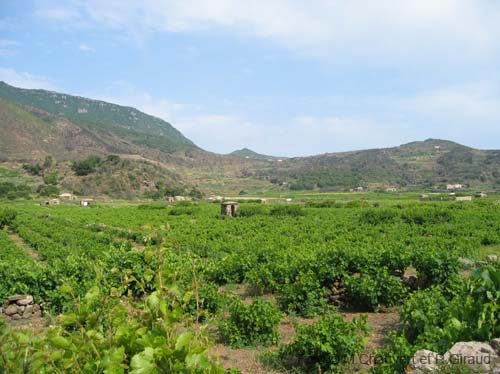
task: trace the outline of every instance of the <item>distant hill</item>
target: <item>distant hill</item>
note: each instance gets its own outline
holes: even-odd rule
[[[156,185],[195,186],[209,193],[226,193],[277,190],[334,190],[343,191],[360,186],[376,189],[390,187],[405,189],[439,188],[447,184],[461,183],[474,188],[500,188],[500,151],[479,150],[445,140],[431,139],[389,148],[325,154],[308,157],[282,158],[260,154],[246,148],[224,155],[208,152],[198,147],[167,122],[129,107],[49,91],[20,89],[0,82],[0,160],[15,164],[24,162],[41,163],[48,155],[69,167],[68,163],[95,155],[104,158],[108,155],[115,154],[130,162],[117,164],[103,174],[115,179],[110,188],[102,189],[104,179],[96,172],[85,177],[85,186],[90,191],[112,191],[123,177],[131,180],[119,188],[121,196],[127,195],[127,186],[143,192],[145,184],[154,190]],[[64,181],[79,189],[83,182],[81,178],[71,179],[71,169],[65,169]],[[145,181],[137,189],[136,180]],[[162,175],[168,176],[164,181]]]
[[[161,119],[144,113],[134,108],[121,106],[101,101],[44,90],[23,89],[10,86],[4,82],[0,82],[0,98],[19,105],[33,107],[59,117],[63,117],[79,127],[83,130],[99,137],[109,146],[116,147],[115,140],[124,141],[139,146],[151,148],[169,153],[197,147],[170,124]]]
[[[242,148],[244,149],[236,150],[229,154],[230,156],[234,156],[247,159],[256,160],[265,160],[272,161],[272,160],[285,159],[282,157],[271,156],[260,154],[247,148]]]
[[[293,189],[302,190],[312,189],[335,190],[343,190],[359,186],[384,187],[389,186],[422,188],[443,186],[448,183],[459,183],[473,186],[500,187],[500,151],[489,151],[473,149],[450,141],[434,139],[429,139],[425,141],[409,143],[398,147],[338,153],[331,153],[309,157],[291,158],[257,173],[262,177],[270,178],[277,183],[287,183]]]

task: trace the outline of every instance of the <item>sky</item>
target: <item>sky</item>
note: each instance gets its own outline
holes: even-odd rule
[[[201,147],[212,152],[227,153],[239,148],[248,147],[260,153],[282,156],[297,156],[389,146],[430,138],[441,138],[484,149],[500,149],[500,0],[254,0],[250,1],[236,0],[0,0],[0,80],[19,87],[48,89],[132,106],[166,120]]]

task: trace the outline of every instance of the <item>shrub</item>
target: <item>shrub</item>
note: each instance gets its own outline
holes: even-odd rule
[[[345,278],[345,283],[347,291],[347,296],[351,305],[362,310],[377,310],[382,306],[390,307],[396,305],[402,301],[407,292],[406,288],[403,285],[400,278],[393,276],[384,268],[380,270],[360,275],[359,277],[349,276]]]
[[[347,202],[345,205],[346,208],[364,208],[369,207],[369,203],[367,201],[361,200],[354,200]]]
[[[258,215],[262,215],[267,214],[267,210],[266,207],[260,204],[243,204],[245,205],[241,205],[238,211],[239,216],[244,217],[248,217]]]
[[[345,322],[340,314],[326,314],[312,325],[302,325],[296,326],[296,335],[291,343],[280,347],[278,354],[279,360],[286,369],[299,369],[307,373],[343,373],[343,366],[347,365],[354,357],[355,355],[363,349],[368,328],[365,315],[359,319],[355,319],[351,322]]]
[[[16,219],[17,213],[15,210],[8,208],[4,208],[0,210],[0,229],[2,229],[6,226],[11,225],[14,221]]]
[[[84,176],[94,172],[96,168],[100,165],[102,161],[100,157],[96,156],[91,156],[84,160],[73,162],[72,168],[76,175],[79,176]]]
[[[270,213],[271,215],[276,216],[292,216],[296,217],[305,215],[305,211],[304,211],[303,207],[297,204],[289,204],[287,205],[277,205],[272,207]]]
[[[260,298],[256,298],[251,304],[246,304],[237,298],[230,307],[230,317],[221,323],[220,330],[223,339],[228,342],[230,346],[234,348],[257,344],[266,346],[278,343],[279,335],[277,326],[281,319],[282,315],[275,305],[268,301],[264,301]]]
[[[461,268],[457,255],[444,251],[439,252],[435,251],[422,250],[415,253],[412,262],[418,273],[423,286],[426,287],[443,283],[453,275],[459,272]]]
[[[391,209],[370,209],[363,212],[360,217],[360,222],[369,224],[373,225],[386,224],[394,223],[398,218],[398,213]]]
[[[39,176],[42,175],[43,170],[41,166],[37,163],[38,164],[23,164],[23,169],[30,174],[35,176]]]
[[[296,313],[305,317],[313,317],[324,311],[327,307],[327,297],[328,291],[326,288],[322,287],[315,273],[309,271],[304,273],[300,273],[295,282],[283,286],[280,290],[278,301],[280,307],[283,311]]]

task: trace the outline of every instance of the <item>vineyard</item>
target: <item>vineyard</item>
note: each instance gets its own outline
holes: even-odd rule
[[[184,202],[170,207],[160,203],[100,205],[84,208],[72,205],[40,206],[27,202],[0,205],[0,306],[10,295],[29,294],[42,306],[44,322],[35,326],[0,319],[0,373],[257,373],[344,373],[366,371],[374,373],[404,373],[408,362],[420,348],[443,354],[458,341],[487,341],[500,336],[499,312],[500,290],[500,263],[493,259],[500,254],[500,206],[494,197],[461,204],[453,201],[417,201],[411,198],[378,200],[335,201],[316,199],[299,203],[279,204],[241,203],[239,217],[221,217],[219,204]],[[375,347],[371,344],[373,333],[370,318],[397,314],[397,323]],[[245,367],[226,355],[254,355],[258,369]],[[376,359],[364,366],[356,358],[367,352]],[[282,332],[284,323],[294,327],[291,334]]]

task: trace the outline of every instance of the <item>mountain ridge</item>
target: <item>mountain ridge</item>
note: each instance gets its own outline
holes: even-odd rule
[[[427,188],[448,183],[460,183],[476,186],[500,187],[500,150],[479,150],[450,141],[432,138],[392,147],[329,153],[311,156],[290,158],[262,155],[248,148],[244,148],[225,155],[205,151],[186,138],[168,122],[133,108],[51,91],[18,89],[5,83],[0,83],[0,129],[3,135],[0,139],[0,161],[39,162],[49,155],[60,161],[76,161],[93,155],[102,156],[117,154],[126,159],[148,163],[176,173],[176,180],[197,186],[209,192],[249,190],[264,191],[271,189],[322,190],[348,190],[356,186],[368,186],[375,188],[382,186],[397,186],[401,188]]]

